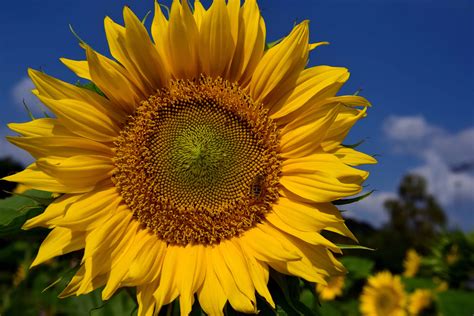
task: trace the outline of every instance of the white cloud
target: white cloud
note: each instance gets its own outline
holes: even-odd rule
[[[388,220],[388,215],[384,207],[384,202],[389,199],[396,198],[396,194],[389,192],[382,191],[380,192],[374,192],[369,196],[364,199],[353,204],[350,204],[346,207],[343,206],[339,208],[349,210],[343,214],[349,217],[370,222],[373,226],[379,227],[383,224]]]
[[[386,137],[390,142],[396,152],[415,157],[421,160],[420,165],[407,171],[423,175],[427,180],[429,193],[435,196],[447,212],[452,223],[466,227],[474,224],[474,218],[464,218],[459,211],[474,203],[474,127],[467,128],[457,133],[451,133],[441,128],[428,123],[423,116],[391,116],[386,121],[383,128]],[[460,166],[465,165],[464,170],[455,170]]]
[[[392,140],[405,142],[406,141],[410,142],[423,140],[440,132],[441,130],[428,124],[423,116],[419,115],[417,116],[390,116],[385,122],[383,126],[384,133],[388,138]]]
[[[15,104],[24,110],[24,102],[34,115],[43,116],[43,113],[46,109],[35,95],[31,92],[35,87],[32,81],[28,77],[24,77],[18,82],[14,86],[11,92],[11,95]]]

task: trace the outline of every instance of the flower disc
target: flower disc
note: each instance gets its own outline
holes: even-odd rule
[[[115,163],[117,168],[113,178],[122,196],[138,220],[151,229],[163,240],[171,244],[185,245],[189,243],[210,244],[235,236],[262,221],[264,217],[278,197],[277,187],[280,164],[277,152],[278,141],[277,128],[267,116],[266,111],[236,86],[220,79],[203,78],[195,81],[175,81],[170,89],[160,91],[142,103],[125,127],[116,143]]]

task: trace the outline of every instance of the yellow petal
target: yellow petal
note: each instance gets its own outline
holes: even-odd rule
[[[111,159],[103,156],[91,155],[82,155],[68,158],[41,158],[36,163],[39,169],[60,182],[68,186],[92,186],[105,179],[109,179],[114,166]]]
[[[131,113],[142,99],[141,92],[135,89],[135,87],[129,79],[125,75],[123,67],[119,65],[115,62],[99,54],[88,47],[86,49],[86,53],[92,79],[92,80],[118,108],[123,109],[126,113]]]
[[[294,201],[284,197],[280,197],[277,203],[273,205],[273,212],[286,223],[294,228],[304,231],[319,231],[325,228],[329,224],[341,222],[343,220],[319,210],[329,206],[331,204],[310,204]]]
[[[204,247],[201,245],[188,245],[185,247],[179,247],[180,258],[186,257],[188,260],[181,260],[177,262],[179,272],[176,276],[177,280],[177,284],[180,294],[179,298],[181,315],[187,316],[191,312],[194,301],[194,293],[200,288],[203,283],[205,275],[205,268],[207,264],[204,251]]]
[[[51,109],[61,123],[69,129],[74,131],[78,135],[100,142],[111,142],[119,134],[120,128],[112,119],[89,104],[78,100],[69,99],[57,100],[47,98],[40,95],[39,97],[41,101]]]
[[[137,255],[139,248],[134,246],[136,243],[146,232],[140,229],[141,222],[132,220],[126,228],[119,244],[113,248],[114,250],[111,255],[111,264],[109,268],[109,276],[105,287],[102,292],[102,300],[109,300],[118,288],[122,285],[122,281],[127,273],[131,263]]]
[[[296,174],[286,175],[281,178],[280,183],[286,188],[293,193],[311,201],[318,203],[330,202],[340,198],[357,194],[361,191],[361,186],[357,184],[345,183],[342,182],[336,178],[328,178],[328,174],[322,173],[302,173],[300,174]]]
[[[265,101],[271,98],[271,92],[284,89],[284,87],[294,83],[299,75],[306,65],[308,56],[308,42],[309,32],[308,27],[309,21],[304,21],[295,27],[289,35],[278,44],[268,50],[262,58],[255,71],[250,84],[250,92],[254,99],[258,101]]]
[[[338,83],[339,78],[347,73],[347,68],[321,66],[318,66],[306,69],[301,72],[297,80],[293,89],[290,88],[275,104],[270,105],[271,107],[270,113],[272,118],[275,119],[282,117],[304,106],[308,101],[316,99],[323,99],[326,97],[325,92],[332,86]]]
[[[155,282],[150,284],[138,285],[137,288],[137,299],[139,307],[138,308],[138,315],[143,316],[153,316],[155,308],[155,301],[153,295],[153,293],[158,286]]]
[[[166,63],[170,63],[169,48],[170,43],[168,41],[168,21],[164,15],[161,8],[160,4],[155,0],[155,5],[154,16],[151,27],[151,31],[155,46],[162,59],[168,62]]]
[[[203,73],[212,77],[224,76],[230,64],[234,50],[235,44],[232,37],[230,21],[228,11],[224,0],[215,0],[209,9],[205,14],[200,28],[199,41],[200,44],[199,49],[200,58]]]
[[[330,152],[340,159],[344,163],[353,166],[364,164],[373,164],[377,163],[377,160],[371,156],[348,147],[340,146]]]
[[[7,137],[8,141],[17,146],[29,152],[33,157],[40,158],[48,156],[67,157],[84,154],[89,155],[102,155],[110,157],[113,155],[112,148],[102,143],[96,142],[85,138],[70,136],[48,136],[46,137],[40,136],[38,137]]]
[[[234,281],[241,293],[243,293],[246,297],[250,298],[252,302],[256,302],[255,293],[255,289],[252,282],[245,260],[243,253],[238,244],[236,244],[231,240],[221,242],[217,248],[220,253],[233,277]]]
[[[42,226],[51,228],[53,224],[51,223],[63,217],[68,207],[70,206],[82,196],[82,194],[76,194],[72,195],[70,194],[66,194],[56,199],[47,207],[43,213],[26,221],[22,227],[22,229],[30,229],[34,227]]]
[[[158,279],[161,268],[164,258],[165,250],[167,246],[165,243],[158,239],[154,233],[150,232],[149,231],[147,237],[143,238],[136,247],[142,248],[135,259],[130,265],[128,275],[124,281],[128,287],[142,284],[145,282],[153,282]]]
[[[228,73],[229,80],[234,81],[238,81],[243,87],[249,81],[264,52],[266,31],[264,22],[257,4],[255,0],[249,0],[244,3],[239,13],[238,35],[232,63]],[[237,24],[235,21],[233,25]]]
[[[74,203],[68,206],[66,215],[51,222],[55,225],[81,231],[91,230],[99,226],[111,216],[116,211],[121,200],[121,198],[114,187],[98,188],[92,192],[84,194],[76,199]]]
[[[114,22],[109,16],[104,19],[104,27],[111,55],[127,70],[121,73],[136,87],[136,90],[141,91],[142,95],[146,96],[154,92],[153,87],[147,86],[144,83],[144,79],[140,72],[134,64],[127,50],[125,37],[126,35],[125,27],[122,26]]]
[[[179,294],[179,291],[176,282],[176,276],[181,272],[178,268],[178,262],[183,259],[178,256],[180,252],[177,246],[167,246],[165,254],[161,272],[159,286],[153,295],[156,301],[156,309],[160,309],[163,305],[168,304],[174,300]]]
[[[87,60],[75,60],[64,58],[60,58],[60,61],[67,67],[77,75],[78,77],[83,78],[90,81],[92,80],[90,73],[89,66]]]
[[[265,298],[268,303],[275,309],[275,304],[272,298],[267,286],[269,277],[269,271],[267,265],[255,259],[255,257],[251,254],[245,253],[245,257],[250,276],[255,287],[257,291],[261,296]]]
[[[366,116],[367,107],[365,107],[361,110],[349,107],[343,107],[329,128],[322,141],[321,145],[325,151],[329,151],[333,150],[339,146],[345,138],[352,127],[357,121]]]
[[[157,89],[168,87],[170,76],[167,67],[158,53],[149,36],[145,27],[133,12],[128,7],[124,7],[123,13],[126,30],[126,46],[129,54],[135,65],[150,87]]]
[[[260,229],[264,224],[260,224],[255,227],[247,231],[240,237],[242,241],[242,245],[247,252],[251,252],[255,257],[257,259],[264,262],[273,261],[282,261],[295,260],[300,258],[298,254],[294,252],[289,249],[284,248],[282,244]]]
[[[66,185],[59,182],[53,177],[45,173],[37,167],[36,162],[25,169],[25,170],[10,176],[4,177],[3,180],[20,183],[34,189],[52,192],[63,193],[82,193],[90,191],[94,187],[90,185],[86,185],[72,186]]]
[[[119,124],[125,120],[125,113],[120,111],[105,98],[97,93],[65,82],[47,75],[41,72],[31,69],[29,69],[28,73],[38,90],[40,97],[54,100],[71,99],[76,100],[82,103],[87,103],[89,108],[94,108],[95,112],[99,112],[104,116],[109,117],[115,124]]]
[[[227,266],[221,253],[218,249],[211,249],[211,263],[213,267],[219,281],[222,286],[231,306],[237,311],[249,313],[255,313],[256,309],[255,302],[241,292],[237,286],[236,282],[231,272]]]
[[[173,74],[175,78],[186,79],[190,79],[198,77],[200,72],[199,67],[199,57],[198,52],[199,38],[198,29],[192,13],[190,9],[187,1],[183,1],[181,5],[179,0],[174,0],[171,7],[168,31],[169,55],[171,61]]]
[[[193,14],[198,28],[199,30],[206,11],[202,4],[199,0],[196,0],[194,3],[194,10]]]
[[[212,265],[211,249],[205,249],[206,261],[207,262],[206,267],[207,267],[204,282],[202,288],[198,290],[198,296],[199,302],[205,313],[209,315],[224,315],[223,309],[225,304],[227,300],[227,297],[222,286],[217,277]]]
[[[22,123],[9,123],[8,126],[10,129],[18,133],[23,136],[27,137],[44,136],[74,136],[75,134],[70,131],[63,126],[57,119],[51,118],[40,118],[28,122]]]
[[[314,153],[319,147],[321,142],[326,134],[328,129],[334,121],[337,115],[340,110],[340,106],[334,106],[330,104],[318,108],[318,110],[287,125],[281,130],[281,151],[282,157],[291,158],[303,157]]]
[[[58,256],[74,251],[84,248],[84,243],[85,235],[81,232],[77,232],[66,228],[56,227],[51,231],[41,245],[37,255],[31,266],[32,267],[36,266],[54,257]]]

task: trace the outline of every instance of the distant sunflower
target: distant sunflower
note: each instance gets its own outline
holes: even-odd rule
[[[364,316],[402,316],[406,315],[405,308],[406,299],[404,289],[399,276],[393,276],[389,271],[383,271],[369,278],[367,283],[364,287],[360,300],[360,310]]]
[[[345,281],[345,277],[344,275],[341,275],[337,276],[333,276],[329,278],[326,285],[319,283],[316,286],[316,291],[321,299],[326,301],[333,300],[338,296],[342,295],[344,287]]]
[[[414,277],[418,272],[421,262],[421,256],[413,249],[409,249],[406,254],[406,255],[405,259],[403,263],[404,269],[403,275],[406,277]]]
[[[35,70],[28,71],[36,87],[35,94],[56,116],[8,126],[22,136],[9,138],[11,142],[30,152],[37,160],[24,171],[6,178],[36,189],[64,193],[40,215],[26,222],[24,228],[43,226],[53,229],[43,243],[32,267],[64,253],[85,249],[81,267],[61,296],[86,294],[103,285],[102,298],[107,300],[121,287],[136,287],[140,315],[150,315],[179,297],[181,314],[190,313],[195,294],[207,314],[221,315],[227,300],[236,311],[256,313],[256,292],[275,306],[267,287],[269,269],[324,284],[327,276],[341,273],[345,268],[332,256],[339,248],[320,234],[323,229],[354,238],[331,201],[359,193],[368,173],[351,166],[376,162],[373,158],[340,144],[351,128],[366,112],[368,101],[359,96],[334,96],[350,76],[346,68],[319,66],[305,69],[310,51],[322,43],[310,44],[307,20],[297,25],[289,35],[267,50],[265,25],[255,0],[246,1],[241,7],[239,0],[215,0],[207,10],[196,0],[193,11],[185,1],[174,0],[167,18],[157,3],[151,27],[152,42],[144,25],[128,7],[123,8],[125,27],[105,18],[105,29],[112,60],[83,44],[87,61],[61,60],[80,77],[94,82],[100,93],[66,83]]]
[[[412,315],[417,315],[422,311],[430,306],[432,301],[432,294],[430,290],[424,289],[416,289],[409,297],[408,310],[411,316]]]

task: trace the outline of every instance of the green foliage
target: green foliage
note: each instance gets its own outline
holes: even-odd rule
[[[448,290],[437,294],[436,301],[437,305],[440,315],[451,316],[449,315],[464,316],[471,316],[474,311],[474,305],[473,292],[462,291],[458,290]]]
[[[299,300],[303,290],[302,286],[304,284],[299,278],[287,276],[273,271],[270,275],[272,280],[269,285],[270,291],[277,306],[277,315],[302,316],[315,316],[320,314],[314,309],[312,309]],[[306,304],[314,304],[314,302],[310,302],[310,299],[306,296],[309,294],[305,291],[306,300]],[[313,293],[313,298],[314,296],[314,290]]]
[[[405,291],[412,292],[416,289],[435,289],[436,285],[431,278],[419,278],[421,277],[408,278],[402,277],[402,281],[405,287]]]
[[[0,201],[0,236],[3,236],[14,233],[19,231],[21,227],[27,219],[37,215],[43,211],[45,206],[52,202],[51,193],[42,191],[30,190],[23,194],[18,194]]]
[[[374,267],[374,262],[370,260],[359,257],[354,257],[346,256],[341,259],[341,261],[347,269],[349,273],[350,278],[355,279],[364,279],[370,276]]]

